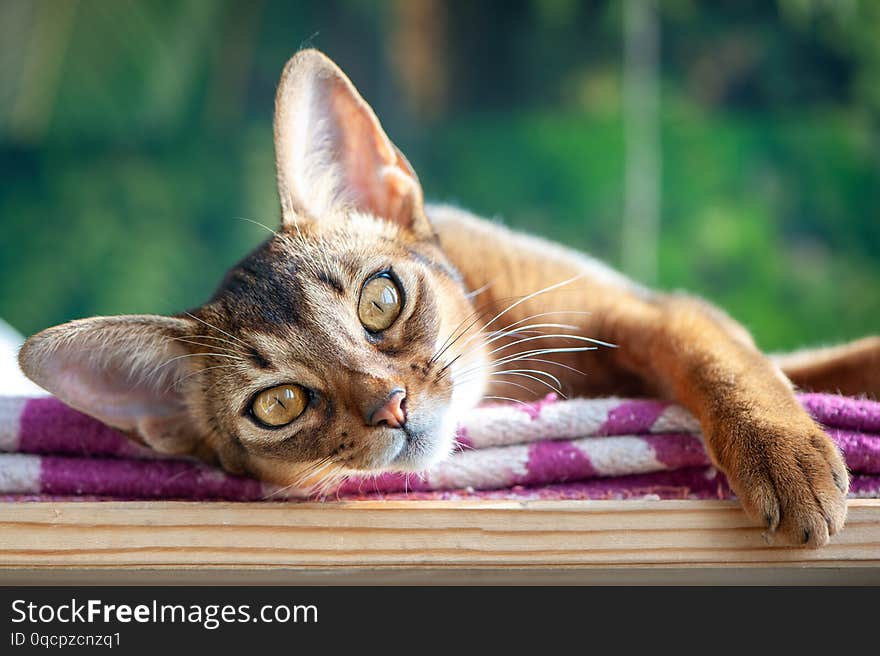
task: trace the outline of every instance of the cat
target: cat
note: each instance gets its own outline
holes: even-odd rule
[[[228,272],[213,297],[201,307],[171,317],[144,315],[86,318],[49,328],[28,339],[19,353],[20,366],[31,379],[67,403],[162,453],[197,455],[232,472],[306,489],[328,487],[348,472],[422,471],[451,453],[456,417],[486,398],[527,399],[546,387],[581,396],[617,395],[667,397],[685,405],[699,418],[711,459],[727,475],[746,512],[780,542],[820,546],[844,526],[848,471],[835,445],[798,404],[792,386],[850,393],[880,393],[880,338],[773,359],[759,352],[748,332],[720,310],[696,297],[650,291],[592,258],[447,206],[425,204],[416,174],[347,77],[329,58],[315,50],[302,50],[285,65],[276,96],[274,130],[281,225],[276,232]]]

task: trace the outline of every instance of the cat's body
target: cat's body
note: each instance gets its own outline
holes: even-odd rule
[[[546,320],[578,325],[578,333],[617,343],[624,351],[600,348],[586,356],[579,353],[554,355],[554,361],[585,370],[583,374],[562,368],[552,371],[564,384],[565,391],[584,396],[618,395],[676,398],[669,381],[631,369],[625,364],[634,339],[643,340],[653,328],[662,327],[647,319],[633,338],[620,340],[620,329],[613,326],[620,311],[642,306],[648,312],[670,302],[707,316],[735,341],[754,351],[755,345],[747,330],[712,304],[682,293],[666,294],[645,288],[598,260],[555,243],[510,229],[498,222],[486,220],[458,208],[442,205],[427,205],[427,211],[447,256],[462,274],[468,289],[481,290],[474,300],[476,306],[503,307],[505,299],[520,298],[566,280],[572,281],[506,312],[505,323],[517,323],[536,313],[554,313]],[[806,389],[854,395],[880,396],[880,337],[870,337],[846,345],[768,356],[796,386]],[[489,393],[524,398],[522,391],[499,384]],[[518,381],[539,393],[543,386],[534,382]],[[493,348],[528,336],[522,335],[500,340]],[[561,347],[565,339],[540,343]]]
[[[724,470],[748,513],[789,542],[819,546],[844,525],[848,474],[836,447],[796,402],[791,382],[814,389],[880,395],[880,339],[773,360],[758,352],[745,328],[697,297],[648,291],[589,257],[445,206],[425,206],[416,175],[342,72],[322,54],[305,50],[289,61],[279,86],[275,119],[276,163],[282,212],[282,228],[230,271],[209,303],[176,317],[112,317],[81,320],[49,329],[29,339],[19,356],[25,373],[62,399],[161,451],[196,454],[236,471],[295,486],[326,488],[348,471],[421,470],[449,453],[456,416],[484,398],[530,399],[552,388],[570,395],[629,395],[670,397],[690,408],[700,420],[712,460]]]

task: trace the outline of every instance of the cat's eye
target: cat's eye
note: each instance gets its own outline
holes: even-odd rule
[[[292,384],[284,384],[261,391],[254,399],[251,406],[251,411],[254,417],[261,423],[270,427],[280,427],[290,423],[302,414],[308,403],[308,392],[300,386]]]
[[[358,305],[358,316],[364,327],[373,332],[378,332],[386,329],[393,323],[400,313],[401,309],[401,292],[397,285],[388,273],[381,273],[370,278],[363,286]]]

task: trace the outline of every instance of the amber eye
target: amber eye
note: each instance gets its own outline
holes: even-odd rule
[[[304,388],[293,384],[285,384],[264,390],[257,395],[252,403],[251,412],[260,422],[268,426],[275,427],[287,425],[303,413],[308,402],[308,394]]]
[[[387,329],[395,320],[401,312],[401,293],[394,281],[388,274],[382,273],[371,278],[363,285],[358,305],[358,315],[364,327],[371,331],[376,332]]]

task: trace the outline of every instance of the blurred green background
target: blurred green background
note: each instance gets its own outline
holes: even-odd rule
[[[851,0],[661,1],[580,2],[575,0],[242,2],[195,0],[2,0],[0,14],[0,316],[25,334],[79,316],[136,312],[176,312],[204,301],[228,267],[266,236],[263,229],[241,218],[275,225],[278,216],[271,137],[272,94],[283,64],[297,48],[310,45],[324,50],[346,70],[420,174],[428,199],[449,201],[587,250],[653,285],[694,290],[721,305],[753,330],[762,348],[779,349],[840,340],[880,330],[880,2]]]

